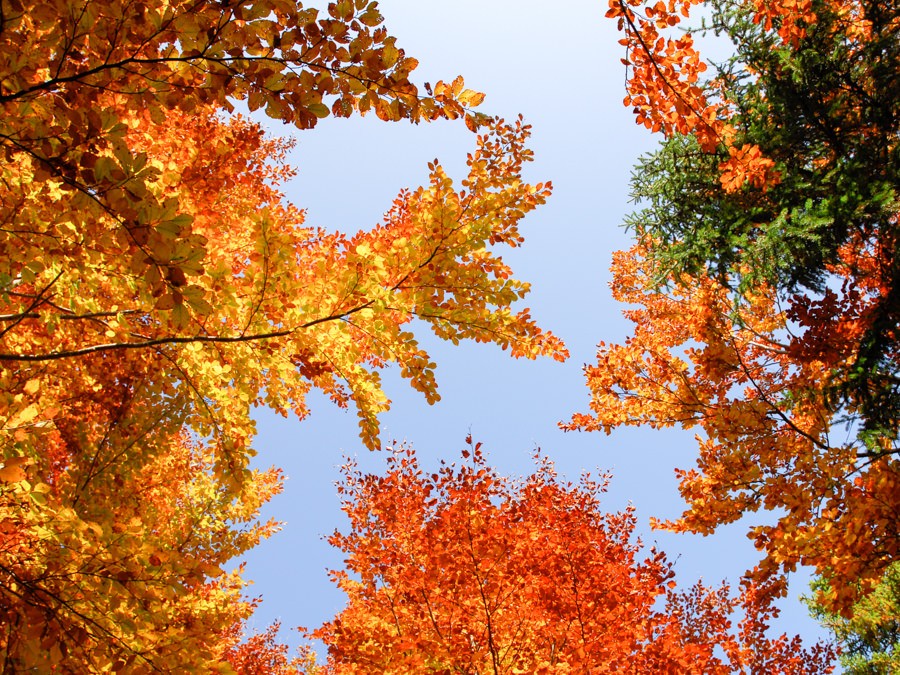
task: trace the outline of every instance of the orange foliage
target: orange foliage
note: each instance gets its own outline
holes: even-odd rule
[[[662,0],[646,4],[640,0],[610,0],[606,17],[616,19],[619,30],[625,35],[619,42],[627,48],[627,56],[623,61],[629,68],[625,106],[633,106],[637,122],[654,131],[662,131],[665,135],[694,133],[704,151],[711,151],[729,135],[722,107],[709,99],[699,78],[708,66],[701,60],[690,33],[686,33],[675,39],[665,37],[661,32],[679,24],[683,18],[689,16],[691,7],[703,0],[671,0],[667,3]],[[643,8],[642,14],[635,8]]]
[[[49,420],[46,408],[31,420],[34,430],[11,447],[21,450],[33,441],[48,454],[29,453],[19,475],[0,479],[0,611],[7,629],[0,633],[0,654],[9,670],[70,673],[99,672],[108,669],[131,672],[176,671],[187,662],[198,672],[219,672],[220,633],[249,616],[253,606],[242,598],[241,570],[225,571],[226,565],[276,529],[276,524],[255,522],[259,507],[281,488],[278,471],[245,473],[239,490],[223,491],[213,476],[213,449],[182,431],[184,392],[161,398],[149,385],[164,360],[129,354],[84,357],[79,363],[80,379],[61,380],[55,390],[47,384],[38,401],[57,399]]]
[[[632,306],[633,335],[622,345],[599,345],[598,362],[585,368],[591,393],[591,413],[575,415],[566,428],[610,431],[621,424],[699,428],[697,468],[677,472],[688,507],[680,519],[662,526],[706,534],[759,509],[774,513],[768,524],[754,526],[750,534],[765,556],[757,578],[806,564],[828,579],[825,607],[845,612],[900,554],[896,513],[900,503],[900,472],[895,415],[898,355],[895,168],[896,117],[881,114],[894,103],[895,53],[898,20],[894,6],[845,0],[751,0],[735,3],[613,1],[608,15],[617,20],[628,54],[627,105],[634,105],[637,121],[667,136],[689,135],[717,166],[719,187],[704,193],[675,156],[670,175],[685,181],[669,194],[649,194],[671,205],[688,204],[704,213],[706,223],[661,221],[636,230],[641,244],[614,257],[612,290],[617,299]],[[704,3],[717,11],[716,18],[737,43],[737,60],[703,82],[706,66],[687,35],[672,41],[662,34]],[[815,90],[815,67],[830,61],[852,64],[822,91]],[[768,141],[772,158],[748,138]],[[818,112],[805,116],[813,92]],[[657,203],[644,212],[652,221]]]
[[[606,18],[615,19],[623,36],[620,42],[628,52],[622,62],[629,68],[624,105],[633,107],[636,122],[667,136],[678,134],[693,135],[702,151],[711,153],[723,148],[730,157],[720,165],[723,187],[728,191],[736,191],[746,184],[756,187],[778,184],[779,176],[772,160],[761,155],[758,146],[743,144],[733,123],[734,102],[721,95],[722,87],[717,78],[703,79],[703,73],[712,70],[696,48],[691,30],[680,32],[677,37],[668,37],[668,32],[690,16],[692,7],[704,4],[704,0],[610,0]],[[761,23],[770,31],[776,27],[781,40],[785,45],[794,45],[806,35],[806,27],[817,20],[810,0],[747,0],[755,23]],[[845,0],[828,0],[829,9],[844,16],[846,34],[853,39],[863,41],[871,34],[871,28],[856,3]]]
[[[331,3],[325,13],[286,0],[146,2],[142,0],[8,1],[0,14],[0,480],[0,617],[0,658],[10,669],[80,673],[106,671],[227,672],[226,653],[253,606],[242,598],[243,572],[222,567],[276,529],[274,523],[256,523],[259,506],[279,489],[279,473],[249,471],[255,427],[250,412],[257,404],[304,417],[308,390],[317,386],[341,406],[356,406],[364,443],[378,446],[378,414],[390,406],[378,372],[391,363],[431,402],[438,400],[433,363],[411,329],[416,317],[444,339],[494,342],[517,357],[566,357],[563,343],[537,326],[527,310],[514,307],[528,292],[495,251],[520,244],[519,220],[545,200],[551,187],[521,180],[529,127],[473,113],[483,96],[464,87],[461,77],[420,91],[408,78],[416,65],[387,33],[375,3],[353,0]],[[463,119],[478,135],[463,185],[455,186],[435,162],[427,186],[401,193],[379,227],[349,235],[304,227],[302,211],[284,201],[279,186],[293,174],[283,161],[290,143],[267,138],[259,125],[232,113],[236,101],[305,130],[324,117],[372,111],[382,120]]]
[[[616,298],[635,307],[624,313],[634,323],[633,335],[622,345],[599,345],[598,364],[586,367],[592,413],[575,415],[565,428],[609,431],[620,425],[700,427],[697,469],[678,471],[680,490],[689,506],[680,519],[661,525],[672,530],[710,534],[716,527],[762,509],[775,512],[775,524],[755,525],[750,535],[766,556],[757,578],[809,564],[832,580],[830,603],[846,607],[866,585],[877,580],[886,563],[900,554],[900,539],[894,514],[900,505],[900,471],[890,455],[864,454],[852,434],[841,433],[840,418],[854,413],[852,405],[835,412],[828,397],[833,372],[849,368],[880,296],[848,281],[841,290],[826,290],[821,298],[794,297],[786,310],[770,288],[761,287],[743,295],[738,305],[728,288],[709,276],[671,278],[666,288],[652,291],[652,271],[641,245],[615,255],[612,286]]]
[[[237,675],[306,675],[313,675],[320,671],[316,668],[314,655],[308,647],[300,650],[300,656],[288,658],[288,647],[276,641],[281,623],[275,622],[262,633],[254,633],[242,641],[237,641],[241,636],[237,635],[239,626],[235,625],[231,637],[235,644],[225,653],[225,659]]]
[[[551,464],[538,456],[537,472],[520,482],[503,477],[487,466],[479,443],[463,451],[464,465],[442,465],[436,474],[422,472],[411,449],[394,449],[384,475],[363,475],[352,462],[344,466],[345,478],[340,487],[351,531],[331,537],[331,543],[347,554],[347,569],[333,574],[350,601],[344,611],[313,634],[328,644],[328,673],[417,673],[434,672],[527,673],[614,672],[637,673],[827,672],[831,654],[825,649],[802,650],[798,639],[764,637],[773,595],[780,593],[778,585],[745,584],[740,599],[730,597],[727,588],[713,589],[698,585],[686,593],[675,592],[672,566],[655,549],[645,553],[631,540],[635,522],[634,510],[604,515],[598,502],[607,478],[596,481],[585,475],[577,485],[559,482]],[[731,614],[739,605],[744,615],[738,632],[731,632]]]
[[[470,159],[470,174],[458,192],[439,166],[433,165],[431,186],[401,195],[381,226],[349,237],[301,227],[303,214],[282,202],[275,185],[291,173],[277,164],[286,146],[265,138],[258,126],[236,117],[226,123],[204,108],[187,115],[172,111],[164,128],[154,125],[145,112],[130,120],[120,141],[137,152],[156,197],[136,209],[124,206],[134,221],[121,222],[90,197],[51,178],[35,184],[31,162],[6,165],[10,186],[3,196],[21,231],[0,241],[12,286],[2,302],[6,324],[0,344],[0,360],[26,365],[91,354],[140,349],[163,350],[173,358],[168,378],[190,380],[195,391],[209,392],[203,408],[216,416],[215,426],[200,429],[238,447],[253,435],[246,412],[254,402],[305,415],[304,397],[311,383],[323,389],[339,404],[356,403],[365,442],[377,444],[377,414],[389,406],[373,371],[392,361],[431,402],[437,399],[432,362],[404,326],[418,315],[443,338],[496,342],[516,356],[566,356],[562,343],[536,326],[525,309],[513,314],[507,307],[527,294],[528,285],[511,278],[511,271],[487,245],[519,245],[518,221],[548,196],[550,184],[528,185],[519,180],[522,163],[531,157],[524,145],[529,127],[492,122]],[[123,195],[126,190],[116,186],[107,193]],[[128,190],[147,190],[131,183]]]

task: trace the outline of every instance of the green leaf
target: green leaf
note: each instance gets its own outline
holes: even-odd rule
[[[321,103],[311,103],[306,106],[307,110],[314,115],[319,118],[324,118],[329,116],[330,112],[328,107]]]

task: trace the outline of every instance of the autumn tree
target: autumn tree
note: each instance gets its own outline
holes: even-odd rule
[[[608,15],[618,21],[628,53],[628,97],[640,122],[665,135],[660,148],[640,162],[633,176],[633,194],[639,208],[627,221],[638,243],[613,261],[613,295],[630,305],[633,334],[624,345],[600,345],[597,364],[586,367],[592,412],[576,415],[566,427],[609,431],[623,423],[697,428],[700,453],[696,468],[677,473],[689,509],[667,528],[706,533],[755,511],[772,511],[772,516],[753,525],[750,535],[765,555],[760,574],[768,575],[807,563],[831,581],[820,598],[831,609],[847,610],[900,554],[897,529],[900,380],[896,190],[898,182],[898,8],[895,4],[836,0],[644,3],[611,1]],[[717,66],[702,59],[691,32],[670,34],[696,3],[706,9],[708,28],[732,40],[733,55]]]
[[[635,197],[646,203],[628,222],[640,237],[652,240],[651,253],[662,273],[710,271],[738,290],[769,282],[781,291],[821,292],[846,282],[870,298],[862,319],[867,326],[855,350],[855,361],[834,376],[835,405],[858,406],[862,426],[876,434],[895,435],[898,414],[896,310],[898,305],[896,249],[897,117],[900,11],[893,3],[833,0],[775,4],[760,1],[703,3],[712,16],[707,27],[732,39],[734,56],[712,69],[699,60],[690,32],[679,41],[651,40],[659,27],[680,22],[674,11],[658,4],[647,8],[648,19],[639,18],[625,3],[613,3],[609,14],[618,18],[634,63],[627,102],[634,105],[639,120],[667,134],[661,149],[640,163],[635,175]],[[677,3],[686,15],[692,2]],[[699,77],[705,70],[713,73],[704,81]]]
[[[536,472],[520,481],[501,476],[488,466],[479,444],[468,445],[460,466],[442,463],[436,474],[422,471],[411,448],[394,448],[383,475],[365,474],[348,461],[339,488],[350,524],[347,533],[335,533],[329,541],[346,555],[346,567],[332,574],[348,598],[347,608],[313,634],[328,645],[328,673],[567,673],[571,672],[684,673],[820,673],[829,671],[830,652],[819,645],[805,652],[796,638],[765,636],[774,588],[745,583],[739,597],[732,597],[726,587],[712,588],[699,584],[686,592],[675,591],[674,570],[663,554],[634,542],[635,510],[604,514],[599,501],[608,477],[595,480],[586,475],[576,485],[559,480],[550,462],[538,455]],[[731,625],[742,614],[736,631]]]
[[[443,339],[494,342],[518,357],[565,356],[564,346],[515,305],[529,290],[496,255],[497,247],[520,245],[519,220],[548,197],[550,185],[522,182],[528,126],[488,119],[469,110],[483,98],[457,79],[420,90],[408,78],[415,64],[386,32],[375,3],[340,1],[321,11],[281,0],[221,2],[0,2],[0,385],[0,605],[0,662],[7,673],[31,669],[61,672],[228,672],[229,637],[253,609],[242,597],[242,573],[225,571],[226,564],[276,527],[255,521],[259,506],[278,489],[278,473],[249,471],[254,425],[249,411],[260,404],[304,418],[306,393],[318,387],[339,405],[356,407],[364,443],[378,446],[378,414],[389,406],[378,371],[393,363],[429,403],[438,400],[433,363],[414,335],[427,326]],[[278,191],[292,170],[283,162],[289,143],[266,137],[258,124],[231,113],[238,102],[304,130],[321,118],[373,111],[381,120],[463,119],[478,135],[467,175],[458,188],[435,161],[428,185],[400,194],[379,226],[352,235],[304,227],[303,214]]]
[[[0,496],[0,578],[2,585],[0,608],[5,622],[0,638],[3,672],[175,672],[186,666],[207,672],[227,672],[214,667],[220,660],[218,635],[249,616],[253,605],[241,596],[245,584],[240,571],[225,571],[228,563],[275,529],[275,523],[256,523],[257,508],[281,487],[278,472],[248,472],[241,490],[224,490],[213,474],[214,448],[186,435],[177,401],[169,407],[154,396],[137,368],[124,370],[122,362],[108,374],[85,383],[86,391],[71,391],[72,403],[55,414],[52,427],[40,435],[44,454],[17,465],[6,464]],[[130,398],[114,380],[121,377],[133,377]]]
[[[315,654],[309,645],[302,646],[298,655],[294,657],[288,656],[289,648],[278,640],[280,622],[275,622],[264,631],[246,635],[239,630],[241,626],[235,624],[231,635],[226,637],[232,641],[232,645],[225,655],[226,660],[237,675],[301,675],[317,675],[323,671],[316,664]]]

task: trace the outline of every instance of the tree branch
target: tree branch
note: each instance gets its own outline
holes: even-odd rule
[[[0,361],[27,362],[38,362],[83,356],[100,352],[148,348],[171,344],[210,343],[233,343],[257,341],[289,336],[299,330],[309,328],[320,323],[343,319],[368,307],[374,302],[371,300],[344,312],[323,317],[310,321],[294,328],[248,335],[224,336],[197,335],[193,336],[174,336],[158,338],[149,338],[136,342],[124,342],[100,344],[79,349],[63,350],[41,354],[20,354],[0,353]]]

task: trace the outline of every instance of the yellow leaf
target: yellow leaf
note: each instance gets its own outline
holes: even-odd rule
[[[39,411],[37,404],[31,404],[13,416],[8,423],[8,428],[15,428],[29,424],[38,415]]]
[[[3,466],[0,470],[0,481],[5,482],[18,482],[24,480],[26,476],[25,471],[25,467],[31,463],[31,459],[24,457],[15,457],[4,460]]]

